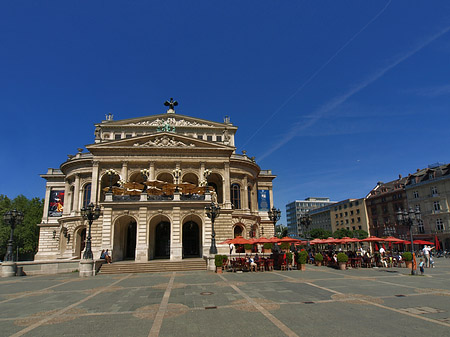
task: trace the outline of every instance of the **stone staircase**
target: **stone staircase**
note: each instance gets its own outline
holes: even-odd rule
[[[109,264],[103,264],[100,269],[99,274],[110,274],[133,273],[144,273],[161,272],[184,271],[190,271],[207,270],[207,265],[205,260],[201,258],[192,258],[190,259],[184,259],[180,261],[160,260],[154,260],[146,262],[122,261]]]

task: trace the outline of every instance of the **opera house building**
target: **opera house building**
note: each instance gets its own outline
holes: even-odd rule
[[[80,259],[86,247],[89,223],[81,216],[91,202],[100,209],[99,217],[93,221],[91,228],[91,245],[94,258],[99,258],[102,250],[108,249],[113,261],[132,260],[141,262],[156,259],[167,259],[178,261],[187,258],[209,257],[214,224],[215,239],[219,253],[228,252],[228,245],[219,243],[227,239],[240,235],[246,238],[274,236],[274,226],[268,216],[268,211],[273,205],[272,181],[275,177],[270,170],[261,170],[253,157],[236,153],[235,136],[237,129],[227,117],[220,123],[177,114],[175,110],[176,103],[172,100],[164,104],[169,107],[166,113],[130,119],[114,120],[113,115],[107,115],[105,120],[95,125],[94,141],[63,162],[59,168],[51,168],[42,176],[46,181],[44,214],[40,228],[39,247],[35,260]],[[221,209],[213,224],[205,209],[213,203]]]

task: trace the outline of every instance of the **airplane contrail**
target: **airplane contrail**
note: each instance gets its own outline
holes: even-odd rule
[[[291,95],[284,101],[281,105],[246,141],[241,147],[243,147],[248,144],[250,140],[254,138],[254,136],[262,130],[272,118],[280,112],[291,100],[299,93],[320,73],[335,57],[339,55],[342,50],[343,50],[358,36],[371,24],[385,11],[390,4],[391,4],[392,0],[389,1],[381,11],[376,14],[373,18],[356,33],[342,46],[323,64],[319,68]]]
[[[336,97],[312,113],[312,118],[302,125],[300,120],[295,124],[283,138],[259,158],[259,162],[288,142],[297,135],[299,131],[306,129],[316,123],[326,113],[336,108],[357,93],[380,78],[387,72],[419,51],[446,33],[450,30],[450,25],[439,32],[427,38],[416,46],[416,47],[404,54],[396,58],[395,61],[390,63],[390,64],[379,70],[366,79],[349,90],[346,93]]]

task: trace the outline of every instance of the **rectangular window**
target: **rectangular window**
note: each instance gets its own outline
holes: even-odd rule
[[[436,230],[439,231],[443,231],[444,229],[444,225],[442,219],[436,219]]]
[[[212,135],[207,135],[207,141],[212,141]]]
[[[115,134],[114,137],[115,140],[120,140],[121,138],[121,134]]]
[[[414,191],[413,194],[414,198],[419,198],[419,195],[418,191]]]
[[[357,219],[358,224],[359,223],[361,222],[361,218],[359,216]]]
[[[348,212],[345,212],[345,216],[348,216]]]
[[[360,214],[360,210],[358,208],[356,211],[356,214]]]
[[[348,224],[349,222],[348,218],[347,220],[346,218],[345,223]]]
[[[357,201],[355,201],[355,206],[358,206],[359,204],[359,202]]]
[[[358,226],[358,229],[361,230],[363,228],[360,226]]]
[[[203,140],[203,135],[197,135],[197,138]]]
[[[440,202],[438,201],[434,201],[433,206],[435,211],[437,211],[441,210]]]
[[[353,224],[355,222],[354,218],[352,218],[351,221]]]
[[[127,134],[126,133],[125,138],[131,138],[132,136],[132,134]]]
[[[216,141],[218,142],[222,142],[222,136],[216,136]]]
[[[438,194],[437,187],[435,186],[431,188],[431,192],[432,196],[436,196]]]
[[[354,211],[352,209],[350,212],[350,215],[353,215],[354,213]]]
[[[421,234],[425,233],[424,224],[423,226],[423,221],[420,220],[418,226],[418,232]]]

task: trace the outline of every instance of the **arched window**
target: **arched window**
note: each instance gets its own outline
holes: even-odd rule
[[[232,184],[231,187],[231,202],[234,208],[237,209],[241,209],[240,187],[238,184]]]
[[[85,208],[89,205],[91,198],[91,183],[89,183],[84,186],[83,195],[83,202],[82,207]]]

